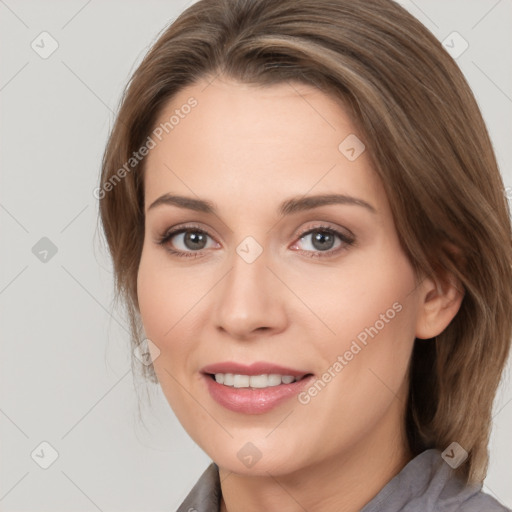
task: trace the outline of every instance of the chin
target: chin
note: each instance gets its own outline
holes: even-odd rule
[[[277,447],[273,447],[269,445],[265,448],[259,449],[256,444],[249,441],[244,443],[238,448],[238,443],[233,443],[228,446],[222,451],[217,448],[207,452],[214,462],[222,469],[237,474],[251,476],[269,476],[269,474],[276,476],[289,474],[299,470],[306,465],[305,461],[297,460],[296,455],[293,450],[284,448],[281,452]]]

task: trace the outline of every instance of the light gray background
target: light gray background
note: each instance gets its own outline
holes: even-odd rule
[[[143,423],[138,420],[138,406],[130,370],[127,325],[121,311],[112,310],[112,269],[97,232],[97,202],[92,193],[97,184],[102,153],[123,86],[157,35],[192,1],[42,1],[0,0],[0,41],[1,163],[0,208],[1,237],[0,294],[1,322],[0,423],[2,446],[0,461],[0,511],[175,511],[210,460],[189,438],[175,418],[158,386],[150,387],[153,407],[142,407]],[[455,30],[469,43],[469,49],[456,59],[471,85],[488,124],[505,182],[512,198],[511,149],[512,80],[511,65],[512,31],[512,0],[435,0],[404,0],[400,2],[442,41]],[[512,437],[512,386],[509,378],[501,386],[496,404],[491,447],[491,465],[484,489],[512,508]],[[48,469],[42,469],[30,456],[43,440],[51,444],[60,455]],[[45,60],[30,47],[43,30],[49,32],[60,46]],[[58,252],[43,263],[31,250],[42,237],[50,238]]]

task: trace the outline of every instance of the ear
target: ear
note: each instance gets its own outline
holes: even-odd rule
[[[419,304],[418,315],[416,325],[416,337],[422,339],[428,339],[436,336],[443,332],[455,316],[459,310],[465,293],[462,285],[459,280],[447,272],[444,272],[432,277],[425,277],[420,286],[418,298],[420,302]]]

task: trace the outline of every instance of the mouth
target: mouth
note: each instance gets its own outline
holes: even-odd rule
[[[254,363],[248,366],[229,362],[207,366],[201,370],[207,389],[212,399],[225,408],[235,412],[249,414],[259,414],[267,412],[293,397],[298,395],[303,388],[314,379],[313,373],[283,367],[268,363]]]

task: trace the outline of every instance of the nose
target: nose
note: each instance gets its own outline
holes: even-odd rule
[[[287,323],[287,317],[285,304],[286,298],[286,289],[283,284],[275,275],[275,270],[269,268],[269,263],[266,250],[253,262],[246,261],[235,251],[231,261],[232,265],[230,270],[222,281],[215,289],[214,301],[215,301],[213,317],[217,329],[239,340],[249,340],[264,335],[269,336],[285,330]]]

